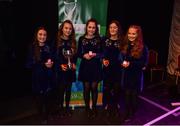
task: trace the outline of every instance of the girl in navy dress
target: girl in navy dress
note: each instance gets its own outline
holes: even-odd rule
[[[76,77],[75,71],[76,69],[76,48],[75,31],[72,22],[69,20],[65,20],[60,26],[58,33],[57,40],[57,57],[56,55],[57,63],[57,80],[59,88],[58,95],[58,103],[60,106],[60,114],[61,116],[64,115],[63,109],[64,99],[64,95],[65,97],[65,106],[66,104],[65,113],[66,115],[71,116],[72,113],[71,112],[69,105],[70,104],[71,92],[72,82],[75,81]]]
[[[135,25],[131,25],[128,30],[125,37],[124,46],[122,52],[124,55],[124,60],[122,64],[122,65],[124,68],[124,80],[125,98],[125,107],[126,109],[125,114],[125,118],[129,118],[130,117],[134,114],[137,109],[137,101],[138,95],[140,91],[141,87],[141,81],[143,73],[144,66],[145,66],[147,62],[148,52],[148,51],[144,44],[143,40],[143,36],[142,31],[140,26]]]
[[[122,30],[120,24],[117,20],[112,20],[114,21],[111,21],[108,28],[107,35],[104,39],[103,48],[104,55],[103,60],[103,101],[104,105],[108,115],[115,114],[119,114],[119,110],[120,106],[119,103],[120,95],[121,71],[120,60],[119,62],[120,49],[122,45],[123,36],[122,34]]]
[[[39,27],[35,33],[34,37],[34,41],[30,49],[27,66],[32,69],[32,90],[36,97],[38,101],[37,100],[39,107],[39,111],[42,116],[44,121],[47,121],[47,117],[49,113],[48,102],[49,104],[51,99],[50,97],[51,93],[55,87],[53,79],[53,57],[51,52],[52,52],[50,48],[47,44],[47,32],[45,28],[43,27]]]
[[[78,47],[78,55],[80,59],[81,57],[81,61],[79,69],[79,74],[78,79],[83,82],[84,90],[83,92],[84,96],[85,105],[88,116],[94,117],[97,113],[96,109],[98,94],[98,89],[97,91],[98,85],[98,84],[102,79],[102,65],[100,60],[101,56],[101,41],[99,33],[98,25],[96,20],[94,19],[89,19],[86,24],[86,30],[84,35],[79,38]],[[92,110],[91,112],[90,105],[90,94],[91,92],[92,100]]]

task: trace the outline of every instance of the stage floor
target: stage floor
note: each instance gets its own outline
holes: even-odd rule
[[[123,104],[121,101],[121,109],[120,107],[121,112],[120,116],[113,116],[109,117],[105,116],[104,112],[102,109],[102,107],[98,107],[98,114],[96,118],[92,119],[88,118],[84,110],[84,107],[80,107],[74,108],[72,117],[55,117],[49,116],[47,124],[54,124],[73,125],[71,124],[78,125],[82,125],[80,124],[89,125],[95,125],[93,124],[101,125],[99,124],[106,125],[143,125],[147,124],[158,125],[180,125],[180,106],[171,106],[171,103],[174,102],[180,101],[179,97],[172,97],[168,94],[167,83],[165,82],[159,82],[157,83],[153,83],[146,85],[145,89],[144,90],[139,96],[139,106],[138,110],[133,117],[129,121],[125,121],[123,120],[124,110]],[[16,98],[3,100],[1,105],[0,106],[0,115],[1,119],[0,120],[0,124],[7,124],[12,125],[10,124],[21,125],[35,125],[41,124],[41,122],[40,118],[37,113],[37,110],[35,109],[35,105],[32,104],[32,97],[30,96],[23,96],[25,97],[20,97]]]

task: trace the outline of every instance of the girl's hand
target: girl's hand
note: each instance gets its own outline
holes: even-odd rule
[[[121,65],[125,68],[129,67],[130,63],[129,61],[123,61],[123,63]]]
[[[109,60],[103,59],[103,64],[106,68],[109,64]]]
[[[92,53],[91,58],[92,58],[96,56],[96,53]]]
[[[68,67],[67,64],[61,64],[61,68],[63,71],[67,71]]]
[[[145,65],[142,69],[142,70],[146,70],[146,66]]]
[[[73,62],[72,67],[72,69],[75,70],[76,68],[76,66]]]
[[[86,53],[82,56],[86,59],[89,60],[92,58],[89,54],[90,53]]]
[[[52,68],[52,67],[54,63],[51,59],[48,59],[46,63],[45,61],[45,66],[48,68]]]
[[[88,51],[90,52],[88,53],[90,58],[92,58],[96,56],[96,53],[93,53],[92,51]]]

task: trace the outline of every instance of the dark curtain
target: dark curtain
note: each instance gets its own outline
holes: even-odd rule
[[[172,75],[174,74],[174,70],[178,67],[178,55],[180,55],[180,0],[175,0],[174,3],[174,8],[172,18],[171,30],[169,40],[169,50],[167,64],[167,72]]]

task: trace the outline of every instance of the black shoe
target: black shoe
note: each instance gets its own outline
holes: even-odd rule
[[[64,113],[60,113],[59,112],[58,117],[63,118],[65,116]]]
[[[130,119],[132,118],[128,117],[124,119],[124,122],[128,122],[132,120]]]
[[[120,112],[118,111],[112,111],[111,114],[111,116],[116,117],[120,117]]]
[[[132,112],[130,111],[126,111],[124,117],[124,121],[127,122],[131,121],[133,116]]]
[[[69,107],[67,110],[66,108],[66,112],[65,115],[69,117],[73,116],[72,115],[72,112]]]
[[[65,116],[64,109],[62,108],[60,108],[58,112],[58,116],[61,118],[63,118]]]
[[[115,116],[118,117],[120,117],[121,116],[120,111],[117,111]]]
[[[111,111],[109,109],[105,109],[107,110],[104,110],[104,113],[106,117],[111,117]]]
[[[44,125],[48,124],[48,121],[46,120],[42,120],[41,124]]]
[[[91,117],[94,118],[97,116],[97,109],[95,108],[92,109],[92,113]]]
[[[120,110],[118,108],[114,108],[112,111],[112,115],[116,117],[119,117],[120,115]]]
[[[48,114],[46,113],[42,113],[40,118],[41,120],[41,124],[47,124],[48,120]]]
[[[86,112],[88,118],[90,118],[92,114],[91,109],[89,108],[85,108],[85,112]]]

